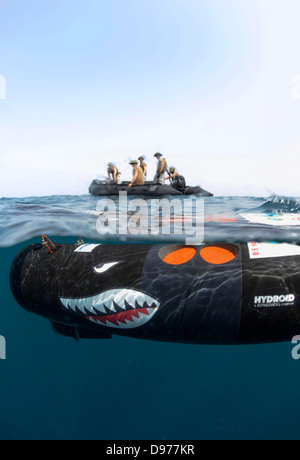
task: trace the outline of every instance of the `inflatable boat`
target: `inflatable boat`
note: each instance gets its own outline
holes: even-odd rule
[[[52,244],[46,243],[28,245],[18,254],[12,264],[10,274],[10,286],[15,299],[24,309],[48,319],[58,334],[78,339],[83,338],[99,339],[110,338],[114,334],[140,339],[193,344],[255,344],[273,342],[289,341],[300,332],[300,246],[279,243],[217,244],[205,244],[198,246],[164,245],[98,244]]]
[[[211,193],[205,190],[198,186],[189,186],[183,189],[177,189],[168,184],[162,185],[155,185],[151,182],[147,182],[143,185],[140,185],[129,187],[129,182],[124,182],[120,185],[112,183],[107,183],[104,181],[97,180],[93,180],[89,188],[89,193],[94,196],[104,196],[117,195],[121,192],[126,191],[128,195],[156,196],[169,195],[194,195],[206,197],[214,196]]]

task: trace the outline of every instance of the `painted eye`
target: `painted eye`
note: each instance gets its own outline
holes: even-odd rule
[[[98,274],[101,274],[107,271],[113,267],[114,266],[118,264],[120,262],[115,262],[111,263],[99,264],[94,267],[94,272]]]
[[[195,247],[191,246],[187,246],[173,245],[174,246],[169,246],[162,248],[159,252],[159,257],[166,263],[170,265],[181,265],[186,263],[192,259],[195,255],[197,251]]]
[[[239,251],[238,247],[232,244],[217,244],[215,245],[211,245],[203,247],[200,251],[200,255],[202,259],[209,263],[214,265],[218,265],[225,264],[233,260],[237,255]]]

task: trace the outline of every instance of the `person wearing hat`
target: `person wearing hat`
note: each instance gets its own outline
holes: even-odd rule
[[[121,174],[117,168],[113,163],[108,163],[108,170],[107,170],[109,182],[112,182],[119,185],[120,183],[121,185],[121,180],[120,176]]]
[[[156,157],[158,161],[157,169],[156,174],[153,181],[154,184],[159,184],[164,185],[165,183],[165,172],[167,172],[169,174],[167,163],[165,159],[163,157],[161,153],[158,152],[154,154],[154,157]]]
[[[129,187],[131,187],[134,185],[144,185],[145,180],[144,178],[144,174],[142,169],[139,165],[138,167],[138,161],[136,160],[132,160],[129,164],[133,166],[133,176],[132,180],[129,184]]]
[[[169,170],[170,174],[167,178],[166,176],[166,180],[174,181],[175,177],[179,176],[180,175],[176,172],[176,168],[174,167],[170,167]]]
[[[184,177],[178,173],[174,167],[170,167],[169,170],[170,174],[169,175],[166,179],[171,181],[171,186],[176,189],[182,192],[185,190],[186,186],[186,182]]]
[[[140,165],[139,165],[142,169],[144,174],[144,178],[146,179],[147,173],[147,166],[145,162],[144,163],[145,157],[143,156],[141,156],[137,159],[140,161]]]

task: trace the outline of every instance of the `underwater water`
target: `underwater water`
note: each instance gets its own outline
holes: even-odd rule
[[[47,320],[23,310],[17,303],[10,290],[9,273],[12,262],[19,251],[28,244],[41,241],[41,233],[47,234],[54,243],[74,243],[80,236],[87,242],[114,242],[124,244],[131,242],[183,241],[184,234],[172,233],[168,235],[152,234],[98,234],[97,223],[103,213],[98,199],[87,196],[76,196],[13,198],[0,198],[0,276],[1,288],[0,333],[6,342],[5,359],[0,359],[0,439],[86,439],[119,440],[170,440],[233,439],[300,439],[300,401],[299,390],[300,362],[292,357],[293,346],[290,342],[247,346],[222,346],[190,345],[148,341],[116,336],[108,340],[76,340],[55,334]],[[173,224],[177,219],[194,217],[204,229],[203,240],[207,242],[224,241],[284,241],[296,244],[300,242],[299,203],[298,198],[212,197],[204,200],[203,215],[193,216],[193,201],[189,202],[182,216],[154,215],[160,229],[164,221]],[[117,206],[115,215],[111,207],[108,217],[116,221],[124,210]],[[128,218],[134,217],[134,211],[126,209]]]

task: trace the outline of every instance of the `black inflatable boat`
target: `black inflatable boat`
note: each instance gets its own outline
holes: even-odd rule
[[[151,182],[147,182],[143,185],[139,185],[130,187],[128,186],[129,182],[124,182],[120,185],[111,183],[107,183],[103,181],[97,180],[93,180],[89,188],[89,193],[94,196],[102,196],[117,195],[121,192],[126,191],[128,195],[156,196],[169,195],[195,195],[205,197],[210,197],[214,195],[198,186],[188,186],[183,189],[177,189],[170,185],[155,185]]]

